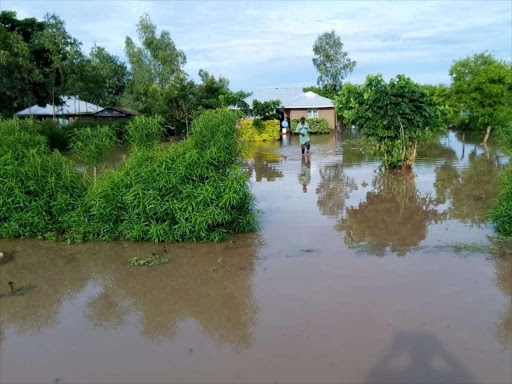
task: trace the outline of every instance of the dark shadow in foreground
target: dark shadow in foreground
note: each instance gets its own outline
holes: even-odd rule
[[[390,350],[383,357],[371,370],[364,383],[391,383],[395,384],[402,383],[475,383],[476,379],[448,352],[435,334],[428,332],[399,332],[394,335]]]

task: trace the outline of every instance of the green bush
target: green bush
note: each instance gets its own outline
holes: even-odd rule
[[[496,204],[491,211],[491,218],[495,226],[496,230],[500,235],[507,236],[512,236],[512,167],[510,164],[505,170],[500,173],[499,178],[499,182],[500,192],[497,199]]]
[[[86,192],[86,185],[84,179],[74,171],[74,163],[63,157],[58,151],[51,152],[48,147],[46,139],[38,133],[41,129],[41,123],[37,121],[12,119],[0,121],[0,195],[0,238],[44,236],[50,233],[55,234],[61,234],[68,229],[70,216]]]
[[[260,127],[255,126],[255,121],[246,119],[241,122],[239,128],[240,134],[244,141],[274,141],[279,140],[280,134],[280,124],[278,120],[272,120],[260,121]]]
[[[309,118],[306,120],[309,125],[310,129],[310,133],[319,133],[317,134],[331,133],[333,130],[330,125],[328,121],[324,118],[319,117],[321,118]],[[292,119],[292,123],[291,124],[292,128],[292,132],[294,132],[300,120],[298,119]]]
[[[137,147],[128,158],[124,166],[119,171],[107,171],[88,195],[74,225],[74,237],[81,236],[87,239],[97,239],[108,240],[124,238],[133,240],[178,242],[183,241],[221,241],[228,233],[252,231],[255,227],[256,220],[251,192],[248,183],[248,176],[239,168],[241,149],[236,126],[240,117],[236,112],[227,110],[204,111],[193,123],[190,139],[165,147]]]

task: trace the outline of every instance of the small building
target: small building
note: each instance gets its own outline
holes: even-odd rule
[[[332,100],[321,96],[311,91],[305,92],[299,87],[293,87],[289,88],[260,88],[253,91],[252,95],[243,100],[251,107],[253,99],[262,102],[273,100],[280,100],[281,104],[277,111],[280,115],[281,120],[288,120],[297,119],[303,116],[307,118],[321,117],[326,119],[333,130],[337,123],[335,110]]]
[[[63,104],[61,105],[55,106],[55,115],[60,125],[65,126],[79,119],[86,117],[92,117],[97,112],[104,109],[103,107],[81,100],[75,96],[62,96]],[[42,120],[49,118],[53,118],[54,110],[54,105],[48,104],[44,106],[33,105],[16,113],[15,115],[22,118],[31,117]]]
[[[125,120],[137,115],[137,112],[130,109],[117,107],[107,107],[97,112],[93,115],[94,119],[98,120],[111,121],[120,121]]]

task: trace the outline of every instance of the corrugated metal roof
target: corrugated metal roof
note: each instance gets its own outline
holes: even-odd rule
[[[330,107],[334,107],[332,100],[321,96],[311,91],[303,93],[287,103],[283,103],[285,108],[311,108]]]
[[[252,106],[252,101],[257,100],[261,102],[272,100],[280,100],[283,105],[294,99],[303,93],[302,88],[298,87],[291,88],[265,88],[255,89],[252,95],[243,100]]]
[[[137,115],[137,112],[133,110],[127,108],[115,107],[107,107],[103,109],[102,109],[94,114],[96,116],[109,116],[108,110],[112,110],[117,112],[122,115],[129,115],[129,116],[133,115]]]
[[[96,113],[100,110],[104,109],[103,107],[81,100],[74,96],[64,96],[62,97],[64,104],[60,106],[56,106],[55,111],[56,115],[65,115],[88,114]],[[34,105],[16,113],[19,116],[53,116],[53,105],[47,104],[46,106],[42,107]]]
[[[310,108],[333,107],[332,100],[321,96],[311,91],[305,92],[299,87],[292,88],[265,88],[255,89],[252,95],[244,99],[251,107],[253,99],[263,102],[271,100],[281,100],[281,106],[288,108]]]

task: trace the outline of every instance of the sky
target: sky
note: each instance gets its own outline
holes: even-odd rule
[[[362,84],[367,74],[382,73],[386,79],[403,73],[422,84],[450,83],[449,69],[454,60],[487,50],[500,59],[512,60],[512,1],[329,1],[325,2],[315,1],[125,1],[50,1],[0,0],[0,10],[15,10],[19,18],[32,17],[41,18],[47,13],[55,13],[65,20],[68,32],[83,43],[83,51],[88,52],[95,43],[102,46],[125,61],[124,44],[126,35],[137,41],[136,25],[140,16],[147,12],[159,30],[168,30],[177,47],[185,52],[187,59],[185,71],[197,81],[199,68],[230,79],[230,89],[250,91],[255,88],[307,86],[316,84],[317,73],[312,63],[314,41],[321,33],[333,30],[339,35],[349,56],[357,65],[346,81]]]

